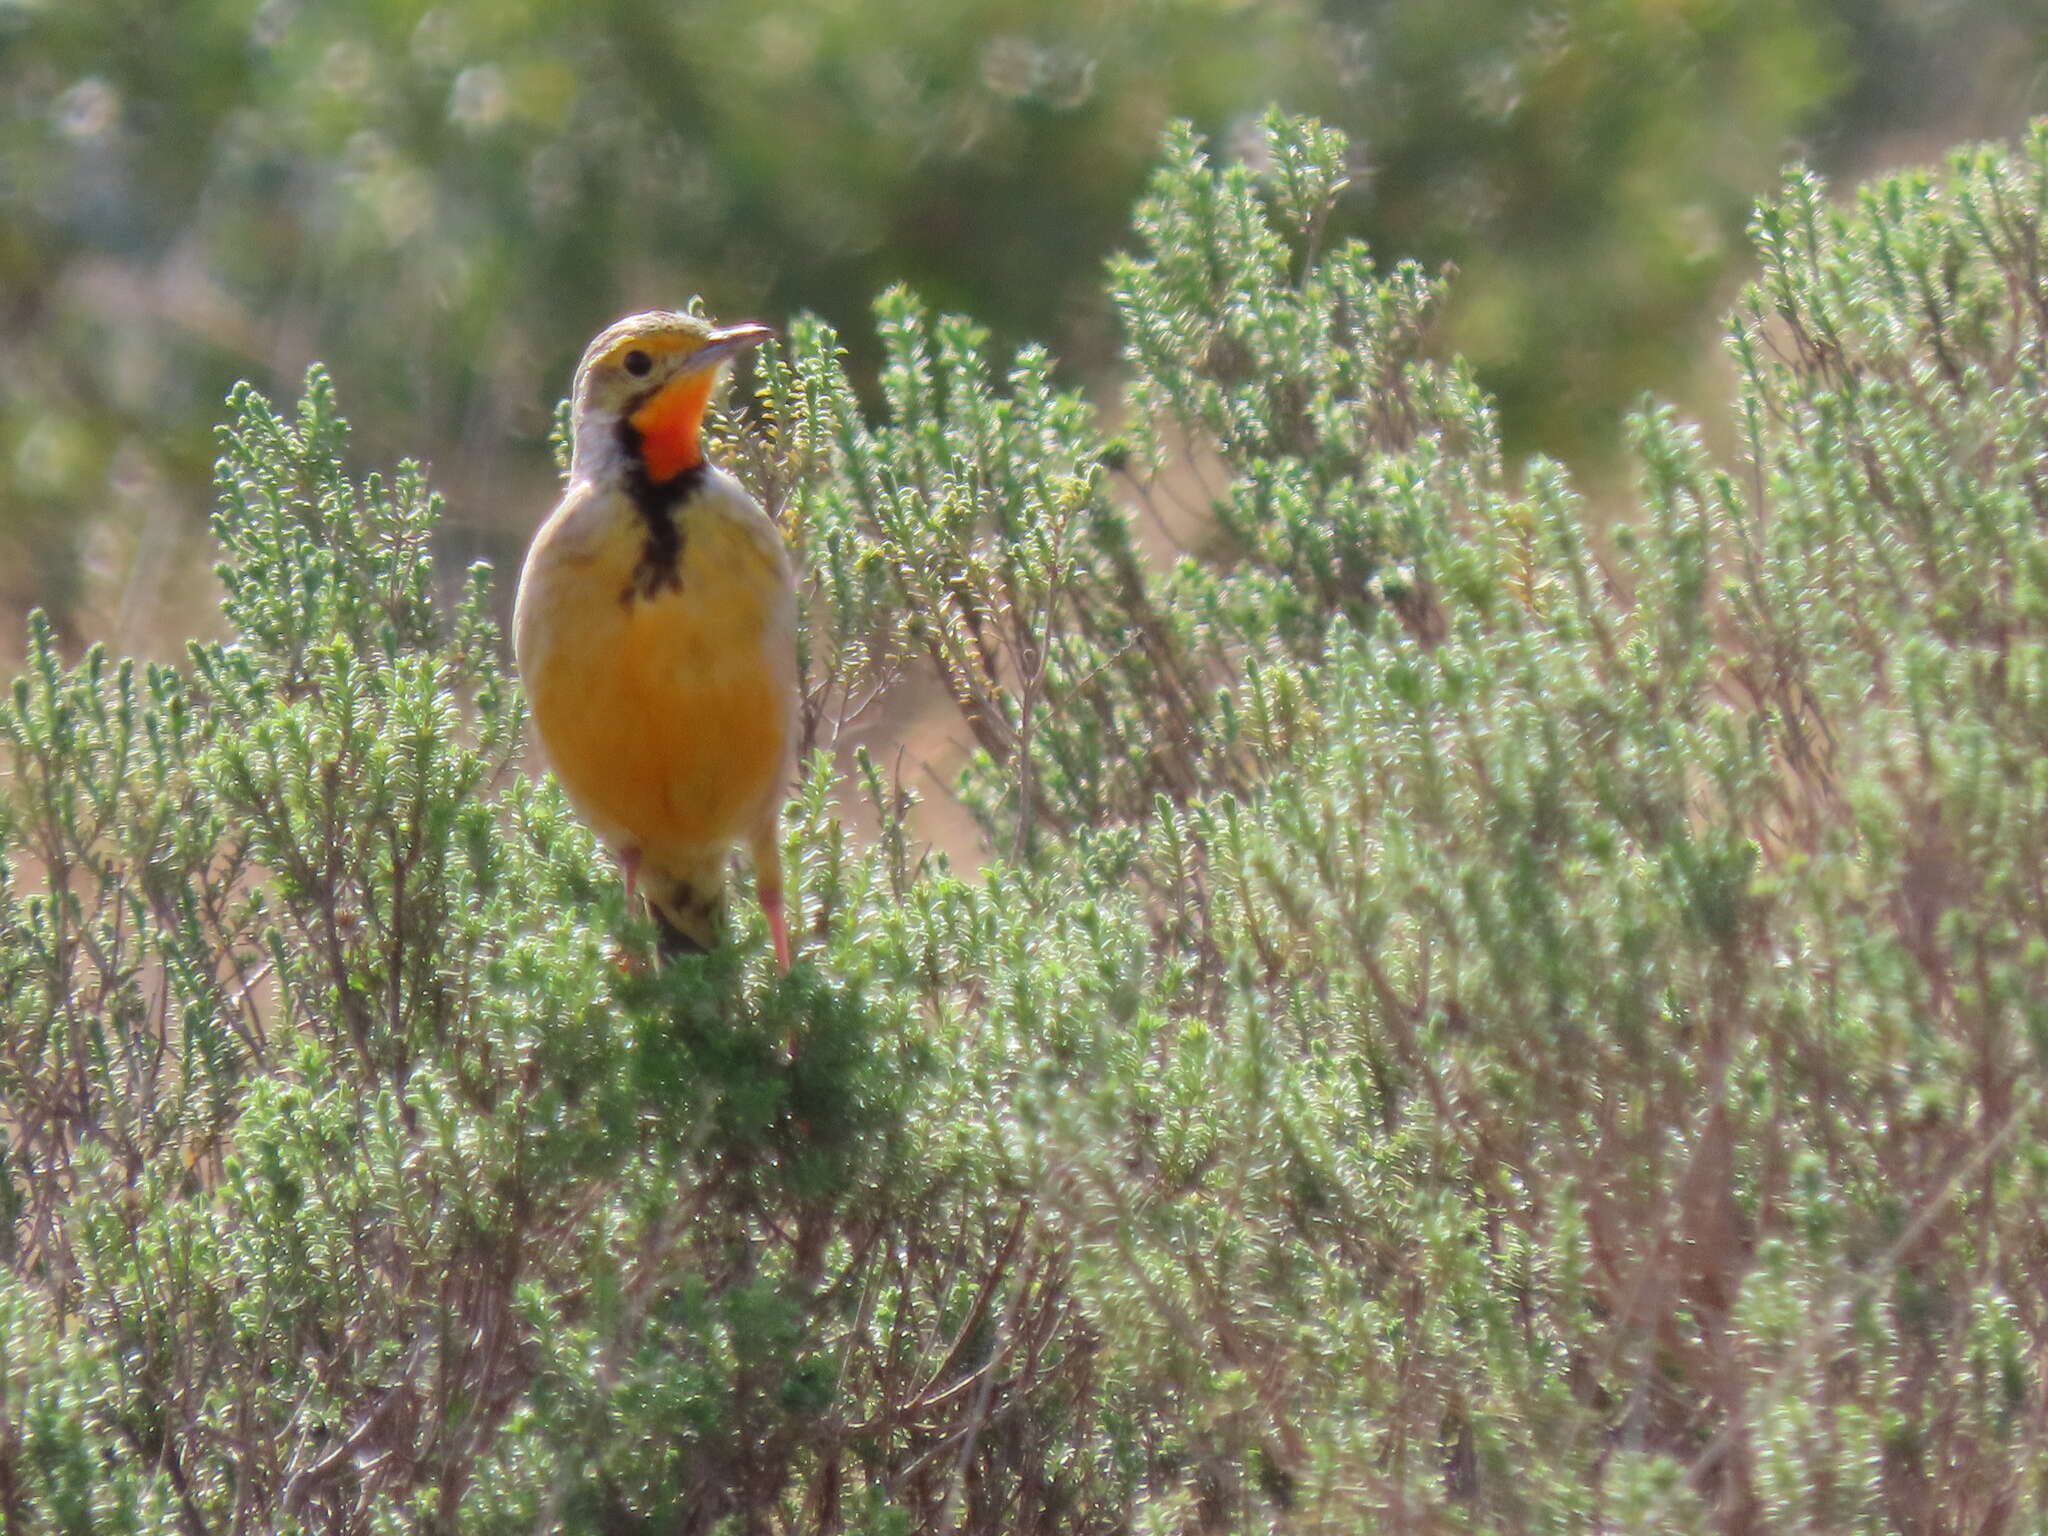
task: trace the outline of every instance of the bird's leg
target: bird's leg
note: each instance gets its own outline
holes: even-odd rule
[[[630,920],[637,889],[637,879],[641,858],[641,850],[636,846],[629,846],[618,851],[617,855],[625,885],[627,915]],[[630,976],[642,974],[645,969],[645,959],[621,948],[613,955],[619,970]]]
[[[787,976],[793,965],[791,946],[782,890],[778,885],[761,888],[760,902],[769,927],[776,957],[780,971]]]
[[[792,970],[793,958],[784,900],[782,860],[776,821],[772,814],[756,831],[752,844],[756,892],[769,928],[780,973],[786,975]]]
[[[638,873],[641,860],[641,850],[636,846],[629,846],[619,851],[618,858],[621,867],[625,885],[626,903],[629,915],[637,892]]]

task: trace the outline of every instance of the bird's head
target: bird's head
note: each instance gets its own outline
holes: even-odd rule
[[[621,456],[642,468],[650,481],[659,484],[702,464],[701,421],[723,364],[774,334],[768,326],[746,323],[719,328],[696,316],[676,311],[651,311],[619,320],[596,337],[587,348],[577,371],[573,393],[573,473],[591,472]]]

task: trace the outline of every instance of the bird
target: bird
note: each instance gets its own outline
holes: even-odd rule
[[[792,963],[780,857],[780,816],[793,770],[800,692],[795,637],[797,598],[790,552],[778,526],[734,476],[705,459],[703,416],[725,366],[775,333],[754,322],[718,327],[688,312],[652,311],[620,319],[593,338],[576,369],[571,396],[571,457],[565,490],[527,549],[515,602],[514,649],[539,746],[571,805],[620,861],[629,907],[640,892],[655,920],[662,957],[708,952],[720,942],[728,868],[735,845],[746,843],[779,968],[786,974]]]

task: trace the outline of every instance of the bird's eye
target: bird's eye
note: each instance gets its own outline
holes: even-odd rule
[[[622,361],[622,365],[628,373],[637,377],[646,375],[652,368],[652,360],[649,354],[642,350],[636,349],[627,353]]]

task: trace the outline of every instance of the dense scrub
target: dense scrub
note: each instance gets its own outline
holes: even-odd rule
[[[1848,209],[1799,176],[1755,224],[1764,269],[1732,321],[1740,444],[1721,465],[1666,411],[1635,421],[1641,514],[1604,548],[1554,466],[1504,467],[1485,400],[1430,344],[1438,283],[1320,239],[1344,161],[1334,134],[1275,121],[1267,173],[1215,168],[1176,138],[1112,277],[1131,362],[1127,437],[1111,440],[1038,352],[997,363],[972,325],[885,297],[882,408],[865,410],[821,325],[799,321],[726,431],[728,457],[784,520],[807,565],[807,776],[789,821],[806,963],[778,980],[750,927],[731,951],[654,976],[617,962],[650,937],[552,788],[519,772],[522,718],[480,573],[455,597],[431,573],[435,503],[416,472],[352,480],[331,387],[316,372],[295,412],[237,393],[216,518],[233,635],[176,669],[58,658],[44,626],[6,711],[0,952],[7,1262],[0,1293],[0,1518],[17,1530],[899,1532],[2016,1530],[2048,1520],[2048,1109],[2048,410],[2048,134],[1869,189]],[[846,721],[909,668],[940,676],[979,750],[959,789],[986,834],[985,866],[956,873],[909,837],[907,769],[830,770]],[[1224,547],[1160,570],[1137,549],[1144,503],[1178,493],[1211,501]],[[834,795],[872,799],[872,844],[842,830]]]

